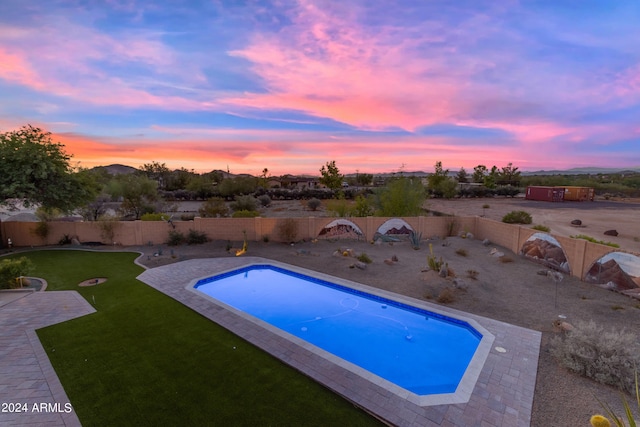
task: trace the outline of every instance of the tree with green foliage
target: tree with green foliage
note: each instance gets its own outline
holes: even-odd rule
[[[368,186],[372,184],[373,180],[373,175],[371,174],[365,174],[367,173],[362,174],[358,173],[356,177],[356,181],[357,185],[362,186]]]
[[[480,183],[480,184],[484,183],[484,179],[487,174],[488,170],[486,166],[481,164],[474,167],[474,172],[472,178],[472,179],[474,183]]]
[[[143,175],[130,174],[126,175],[118,175],[107,185],[107,192],[114,198],[122,198],[121,209],[125,215],[132,215],[136,220],[140,218],[142,214],[155,211],[154,204],[158,199],[157,182]]]
[[[403,216],[416,216],[421,213],[423,204],[426,199],[426,191],[420,180],[413,178],[401,177],[390,180],[385,187],[379,189],[374,193],[378,216],[392,217]]]
[[[190,177],[186,186],[186,189],[194,193],[196,198],[202,200],[206,200],[212,197],[216,192],[214,185],[214,180],[210,174],[205,174],[201,175],[195,175]]]
[[[242,195],[248,195],[253,193],[257,190],[259,182],[258,178],[251,176],[240,176],[224,180],[216,187],[222,197],[230,197]]]
[[[155,161],[149,164],[143,164],[139,170],[148,178],[157,182],[159,189],[165,189],[168,183],[171,172],[168,168],[165,163],[161,164]]]
[[[467,183],[469,178],[468,179],[468,174],[464,167],[461,167],[456,176],[457,181],[460,183]]]
[[[97,187],[86,172],[74,170],[70,165],[71,156],[64,151],[64,145],[53,141],[50,133],[35,127],[28,125],[16,131],[0,133],[0,204],[11,204],[19,201],[28,206],[34,204],[49,208],[55,208],[68,212],[86,203],[94,198],[97,192]]]
[[[521,173],[518,167],[514,167],[510,161],[506,167],[502,167],[502,170],[499,172],[498,183],[502,185],[507,185],[518,186],[520,183],[520,177]]]
[[[430,189],[435,190],[444,180],[448,179],[449,169],[443,169],[442,162],[437,160],[434,167],[434,172],[427,178],[429,187]]]
[[[328,162],[320,168],[321,177],[319,180],[319,182],[324,185],[328,188],[335,191],[341,188],[344,177],[340,172],[336,164],[335,160],[330,161],[332,162]]]

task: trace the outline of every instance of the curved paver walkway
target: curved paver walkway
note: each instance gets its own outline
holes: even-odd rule
[[[23,294],[8,292],[0,293],[0,426],[77,426],[81,425],[59,380],[34,330],[96,312],[94,308],[75,291],[56,291],[54,292],[34,292]],[[16,404],[22,410],[27,411],[16,412]]]

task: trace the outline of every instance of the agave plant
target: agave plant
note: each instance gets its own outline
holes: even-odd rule
[[[412,230],[409,235],[409,241],[411,242],[412,248],[416,250],[420,249],[421,242],[422,238],[422,234],[420,231],[419,233]]]

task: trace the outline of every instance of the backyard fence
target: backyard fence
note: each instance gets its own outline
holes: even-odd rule
[[[121,246],[157,245],[167,242],[171,232],[186,234],[191,230],[206,234],[209,239],[216,240],[242,241],[245,237],[250,241],[268,240],[274,242],[282,242],[317,239],[337,239],[343,237],[371,241],[380,230],[391,221],[402,223],[417,233],[422,233],[423,238],[442,237],[458,235],[462,232],[472,233],[476,239],[489,239],[493,245],[499,245],[518,254],[527,240],[537,231],[529,228],[500,222],[480,217],[425,217],[400,218],[368,217],[341,218],[319,217],[285,218],[203,218],[197,217],[190,221],[117,221],[71,222],[54,221],[46,223],[26,222],[0,222],[0,232],[3,244],[10,238],[14,247],[33,247],[54,245],[74,239],[83,244],[91,243]],[[593,264],[604,255],[615,250],[608,246],[592,243],[584,240],[552,235],[559,243],[564,253],[572,275],[583,279]],[[340,232],[326,232],[336,227]]]

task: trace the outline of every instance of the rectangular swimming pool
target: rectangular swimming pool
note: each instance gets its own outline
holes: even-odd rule
[[[425,396],[456,393],[463,378],[472,377],[479,369],[468,369],[472,360],[486,356],[486,342],[481,352],[477,351],[485,334],[493,340],[492,336],[475,322],[451,317],[318,278],[270,265],[256,264],[198,280],[191,288],[223,304],[248,315],[256,322],[263,322],[308,343],[357,367],[354,371],[362,376],[362,369],[418,396]]]

